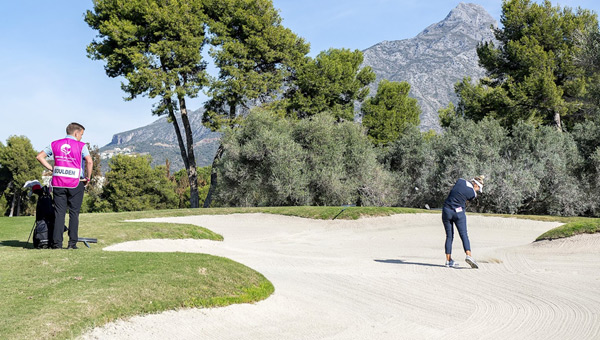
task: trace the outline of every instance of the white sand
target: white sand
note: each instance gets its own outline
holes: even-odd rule
[[[396,215],[389,217],[360,219],[356,221],[324,221],[262,214],[220,215],[151,219],[146,221],[188,223],[203,226],[223,235],[224,242],[200,240],[142,240],[115,245],[104,249],[115,251],[170,252],[174,251],[207,253],[231,258],[264,274],[275,285],[275,294],[260,303],[205,309],[189,309],[136,317],[112,323],[86,333],[81,339],[545,339],[600,339],[600,235],[583,235],[560,241],[531,243],[538,235],[560,224],[516,219],[468,216],[468,226],[474,256],[481,266],[479,270],[467,269],[460,240],[456,234],[453,253],[463,269],[444,268],[444,233],[439,214]]]

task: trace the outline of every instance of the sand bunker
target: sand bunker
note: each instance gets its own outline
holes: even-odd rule
[[[112,323],[86,333],[81,339],[441,339],[600,339],[600,235],[583,235],[564,240],[532,243],[538,235],[560,224],[505,218],[468,216],[468,224],[474,258],[480,263],[480,270],[468,269],[459,239],[455,239],[453,252],[462,269],[444,268],[444,233],[439,214],[410,214],[350,221],[323,221],[263,214],[223,215],[149,219],[144,221],[187,223],[203,226],[223,235],[226,241],[188,240],[148,240],[128,242],[104,248],[115,251],[169,252],[177,251],[205,253],[228,257],[263,273],[275,285],[275,294],[260,303],[205,309],[189,309],[137,317]]]

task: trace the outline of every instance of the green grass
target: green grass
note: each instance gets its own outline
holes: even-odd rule
[[[80,215],[80,236],[98,238],[98,244],[92,244],[90,250],[83,246],[78,250],[36,250],[26,243],[33,221],[33,217],[0,218],[0,339],[63,339],[75,337],[88,329],[120,318],[180,308],[222,306],[234,303],[254,302],[268,297],[275,289],[262,274],[229,259],[203,254],[171,253],[105,252],[100,249],[106,246],[125,241],[156,238],[188,238],[222,240],[222,236],[195,225],[142,222],[124,222],[142,218],[245,213],[266,213],[318,219],[356,219],[366,216],[385,216],[402,213],[440,213],[436,211],[400,208],[350,207],[342,211],[342,207],[268,207],[264,208],[234,208],[188,209],[119,213],[85,214]],[[566,224],[541,236],[537,240],[571,236],[578,233],[600,232],[600,219],[541,216],[492,215],[496,216],[524,218],[546,221],[558,221]]]
[[[435,211],[411,208],[387,207],[348,207],[342,212],[343,208],[338,206],[295,206],[291,207],[260,207],[238,208],[224,208],[190,209],[166,210],[138,212],[119,213],[89,214],[93,216],[96,215],[117,216],[122,215],[127,217],[120,220],[159,217],[167,217],[201,215],[232,214],[239,213],[264,213],[318,219],[332,219],[338,215],[337,219],[357,219],[364,216],[387,216],[395,214],[410,213],[440,213]]]
[[[482,214],[488,216],[507,217],[533,220],[551,222],[559,222],[564,224],[548,231],[539,236],[535,241],[551,240],[569,237],[580,234],[589,234],[600,233],[600,219],[596,218],[578,217],[547,216],[545,215],[516,215],[494,214]]]
[[[580,234],[592,234],[600,232],[600,219],[591,219],[583,220],[579,219],[574,221],[569,222],[563,225],[548,231],[537,238],[536,241],[557,239],[569,237]]]
[[[31,242],[26,243],[33,223],[33,217],[0,218],[0,339],[62,339],[75,337],[87,329],[121,318],[179,308],[221,306],[233,303],[254,302],[266,298],[274,291],[274,287],[264,276],[245,266],[225,258],[202,254],[170,253],[104,252],[101,247],[124,241],[153,238],[188,238],[222,240],[222,236],[195,225],[122,221],[136,218],[175,215],[181,215],[178,211],[112,214],[82,214],[80,218],[80,236],[98,238],[98,244],[91,244],[90,250],[81,244],[79,250],[41,250],[31,249]]]

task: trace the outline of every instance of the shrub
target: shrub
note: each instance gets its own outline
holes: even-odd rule
[[[536,127],[529,123],[517,122],[510,131],[491,118],[485,118],[478,122],[457,117],[449,121],[444,134],[428,137],[416,129],[408,129],[392,144],[382,160],[393,176],[398,195],[394,204],[412,207],[422,207],[426,204],[432,207],[441,207],[450,190],[458,178],[468,179],[481,174],[486,176],[484,194],[469,204],[469,210],[481,212],[565,215],[579,215],[593,208],[588,204],[584,204],[586,197],[578,178],[583,162],[572,134],[562,133],[551,127]],[[597,157],[589,156],[590,168],[600,165],[600,151]]]
[[[316,115],[308,119],[294,120],[277,116],[266,110],[254,110],[238,128],[227,131],[223,139],[224,153],[222,159],[217,168],[221,180],[217,189],[217,196],[220,204],[236,206],[325,205],[359,204],[368,205],[383,205],[387,203],[389,187],[386,182],[387,175],[377,161],[373,148],[361,126],[351,122],[336,122],[332,115],[324,114]]]
[[[441,207],[450,190],[458,178],[469,179],[477,175],[486,175],[485,188],[486,194],[481,196],[471,204],[470,210],[481,211],[489,211],[491,207],[501,211],[511,210],[511,202],[503,201],[502,198],[508,196],[502,189],[509,189],[503,185],[513,182],[507,162],[503,157],[503,152],[508,144],[507,132],[496,120],[486,118],[476,123],[476,122],[460,118],[452,121],[450,125],[442,135],[432,140],[435,153],[436,170],[432,171],[430,199],[434,206]]]
[[[425,134],[421,133],[416,126],[409,126],[400,136],[398,140],[390,144],[388,149],[384,151],[383,162],[392,174],[396,190],[396,196],[393,204],[398,206],[417,207],[425,208],[425,204],[432,204],[433,191],[436,185],[433,176],[437,168],[436,159],[436,154],[433,148],[433,138],[437,138],[440,136],[429,137]]]
[[[174,184],[165,176],[166,170],[163,166],[159,166],[154,169],[150,166],[151,160],[150,156],[133,156],[117,155],[111,159],[109,165],[111,169],[106,175],[106,183],[100,196],[91,206],[97,211],[131,211],[178,208],[178,198],[175,192]]]
[[[311,203],[307,188],[308,182],[304,161],[306,152],[293,140],[291,122],[285,119],[276,118],[268,111],[256,111],[248,116],[240,127],[226,132],[223,138],[224,153],[218,168],[220,181],[217,190],[217,200],[223,205],[241,206],[306,205]]]
[[[581,203],[583,198],[582,193],[578,190],[576,174],[581,165],[582,160],[578,152],[576,144],[570,133],[557,131],[554,127],[543,126],[536,128],[529,124],[520,123],[513,127],[513,133],[508,151],[509,160],[512,165],[512,172],[519,175],[520,183],[515,183],[520,186],[521,206],[517,212],[524,213],[559,215],[576,215],[582,213],[585,209]]]
[[[583,161],[581,168],[578,172],[579,185],[579,189],[583,191],[584,197],[582,204],[587,205],[587,215],[600,216],[600,116],[599,116],[580,123],[576,124],[573,129],[572,133]]]

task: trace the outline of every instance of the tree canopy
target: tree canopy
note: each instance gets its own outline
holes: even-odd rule
[[[106,183],[98,201],[91,204],[98,211],[108,210],[113,212],[177,208],[179,205],[179,199],[175,192],[175,185],[166,176],[166,169],[160,165],[154,169],[150,166],[151,160],[149,156],[133,156],[117,155],[111,159],[109,164],[110,168],[106,175]]]
[[[471,119],[480,120],[487,116],[498,119],[503,126],[511,126],[520,121],[527,121],[536,124],[552,125],[559,129],[571,127],[582,115],[582,103],[589,81],[582,67],[577,66],[575,57],[582,52],[577,38],[581,32],[598,29],[597,15],[588,10],[553,7],[549,0],[539,4],[529,0],[509,0],[503,2],[501,21],[502,28],[495,29],[496,42],[491,41],[480,44],[477,49],[480,65],[487,69],[487,76],[474,85],[467,77],[455,86],[459,101],[457,108],[459,114]]]
[[[202,61],[201,50],[206,43],[205,34],[206,17],[201,0],[152,1],[140,0],[95,0],[93,10],[87,10],[85,20],[90,27],[98,31],[99,35],[87,48],[89,57],[95,60],[105,60],[105,72],[111,77],[124,77],[127,82],[122,82],[122,89],[129,95],[126,99],[131,100],[140,95],[146,95],[150,97],[171,98],[178,94],[194,96],[207,84],[206,65]],[[163,114],[166,107],[160,106],[156,113]]]
[[[369,93],[368,85],[375,80],[375,74],[369,66],[360,68],[363,61],[363,53],[358,50],[352,51],[348,49],[331,49],[319,53],[315,58],[308,57],[295,69],[295,73],[286,95],[288,99],[288,111],[290,115],[300,118],[306,118],[326,111],[337,119],[354,120],[354,101],[362,102]]]
[[[391,82],[384,79],[379,83],[376,95],[366,100],[362,105],[361,110],[364,116],[362,123],[367,129],[367,133],[374,144],[385,145],[398,139],[408,125],[418,126],[420,122],[419,116],[420,110],[416,99],[409,97],[410,85],[406,82]]]
[[[0,143],[0,180],[1,190],[7,198],[6,202],[10,205],[9,212],[9,216],[18,216],[23,209],[31,208],[34,204],[26,201],[26,191],[22,189],[23,185],[30,180],[41,180],[41,167],[35,158],[37,154],[28,138],[24,136],[10,136],[7,140],[5,146]]]
[[[210,42],[212,46],[210,53],[219,71],[218,78],[212,79],[208,93],[210,98],[205,106],[204,123],[215,131],[224,126],[232,126],[236,124],[240,110],[247,112],[251,103],[264,103],[274,99],[283,91],[284,82],[289,78],[292,68],[309,52],[309,44],[281,24],[282,19],[270,0],[206,0],[205,10],[209,18]]]

